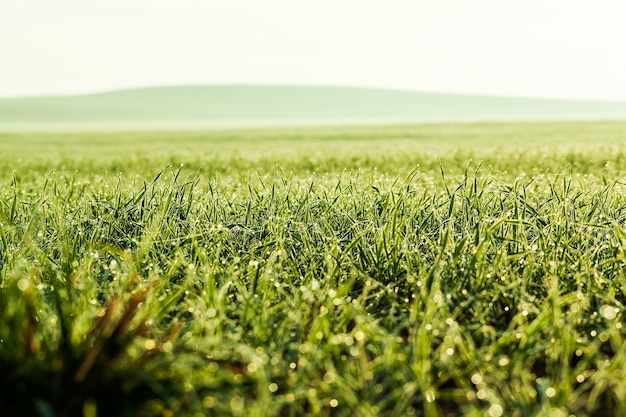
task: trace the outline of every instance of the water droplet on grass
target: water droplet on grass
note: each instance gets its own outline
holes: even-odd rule
[[[30,283],[28,279],[24,278],[23,278],[19,280],[17,284],[18,289],[22,291],[26,291],[30,286]]]
[[[430,389],[425,392],[425,397],[426,401],[430,403],[436,400],[436,392],[432,389]]]
[[[618,309],[608,305],[604,305],[600,307],[600,313],[604,318],[608,320],[612,320],[616,318],[618,313]]]
[[[503,414],[503,409],[501,405],[497,404],[494,404],[489,407],[488,412],[488,416],[491,417],[501,417]]]
[[[323,377],[324,382],[328,383],[329,384],[333,383],[335,381],[336,377],[334,373],[330,371],[329,371],[325,373]]]

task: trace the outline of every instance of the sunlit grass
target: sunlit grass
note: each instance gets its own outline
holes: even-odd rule
[[[89,135],[71,138],[72,154],[44,153],[4,153],[0,194],[0,403],[9,415],[217,415],[289,416],[316,415],[619,416],[626,413],[626,355],[623,323],[626,259],[625,139],[619,123],[564,124],[464,125],[297,131],[282,131],[210,132],[202,143],[202,132],[154,134],[172,140],[148,148],[149,132],[117,155],[99,154]],[[100,143],[123,141],[110,132]],[[46,148],[47,135],[29,136]]]

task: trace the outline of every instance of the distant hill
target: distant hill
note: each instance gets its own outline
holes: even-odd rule
[[[581,119],[626,118],[626,102],[579,101],[515,98],[429,93],[379,89],[299,86],[199,85],[189,86],[142,88],[84,95],[0,99],[0,126],[111,125],[166,125],[263,124],[373,122],[465,121],[470,120]]]

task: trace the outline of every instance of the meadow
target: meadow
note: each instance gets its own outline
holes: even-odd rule
[[[623,325],[626,284],[626,121],[566,121],[217,129],[209,130],[0,132],[0,415],[67,416],[523,416],[621,416],[626,414],[626,329]]]

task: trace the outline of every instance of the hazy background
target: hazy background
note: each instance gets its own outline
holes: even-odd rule
[[[151,85],[229,83],[339,85],[383,87],[429,91],[542,97],[626,100],[626,55],[622,52],[626,33],[626,2],[619,0],[580,1],[434,0],[264,0],[1,0],[0,5],[0,97],[24,95],[67,94]]]

